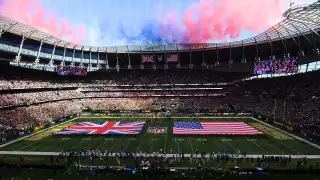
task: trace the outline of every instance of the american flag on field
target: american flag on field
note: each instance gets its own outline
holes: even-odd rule
[[[175,122],[174,125],[173,130],[173,134],[201,134],[205,135],[206,134],[210,134],[215,135],[213,134],[236,135],[252,135],[263,134],[262,132],[254,128],[243,122],[189,122],[185,121],[187,122]]]
[[[176,54],[170,54],[172,55],[167,55],[167,62],[170,63],[174,63],[178,62],[178,55]]]
[[[72,126],[70,126],[54,134],[61,135],[82,134],[96,134],[94,135],[101,134],[139,134],[144,126],[145,122],[122,122],[109,121],[105,122],[80,122]]]

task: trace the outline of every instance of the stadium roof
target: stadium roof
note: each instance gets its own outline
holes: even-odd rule
[[[296,36],[307,34],[313,32],[320,36],[317,32],[320,27],[320,0],[310,5],[297,6],[288,10],[283,14],[284,18],[282,21],[265,31],[254,37],[243,40],[223,43],[197,44],[165,44],[139,45],[117,46],[86,46],[78,44],[74,44],[70,42],[62,40],[40,30],[34,28],[1,15],[0,18],[0,35],[7,32],[26,37],[27,38],[62,47],[73,49],[86,51],[113,52],[137,52],[144,51],[142,52],[170,51],[206,48],[225,48],[234,47],[258,43],[262,43],[285,39],[286,38],[292,38]]]

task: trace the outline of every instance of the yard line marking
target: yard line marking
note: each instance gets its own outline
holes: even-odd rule
[[[221,161],[220,159],[219,162],[216,168],[217,170],[219,168]]]
[[[192,144],[190,140],[190,136],[188,139],[189,139],[189,143],[191,147],[192,151],[192,154],[194,154],[194,150]]]
[[[138,147],[137,146],[136,151],[137,153],[140,149],[140,145],[141,146],[143,140],[147,134],[147,132],[151,125],[151,121],[145,133],[141,139],[141,140]]]
[[[21,148],[13,151],[19,151],[28,147],[37,143],[41,142],[45,139],[47,139],[51,136],[46,136],[48,137],[45,137],[40,140],[36,141],[32,143],[22,147],[23,148]]]
[[[149,151],[149,153],[151,153],[154,145],[154,144],[153,142]],[[151,137],[151,141],[152,139],[153,138],[155,134],[154,133]]]
[[[21,151],[21,150],[26,148],[30,146],[40,142],[41,141],[37,141],[35,142],[34,142],[25,146],[22,147],[16,150],[13,151]]]
[[[267,150],[255,142],[253,141],[249,141],[254,144],[265,152],[265,153],[270,154]]]
[[[298,155],[302,155],[303,154],[298,151],[285,144],[280,141],[276,141],[278,142],[284,146],[298,153]]]
[[[152,153],[153,143],[152,146],[150,148],[149,153],[151,154]]]
[[[168,130],[166,132],[165,142],[164,151],[166,154],[166,144],[167,140]]]
[[[51,145],[46,148],[42,150],[44,150],[44,151],[52,147],[54,144]]]
[[[263,151],[268,154],[270,154],[266,149],[255,142],[255,138],[254,140],[249,140],[251,139],[247,137],[249,136],[245,136],[247,140],[247,142],[250,142],[258,147]]]
[[[228,141],[227,142],[230,146],[234,152],[235,153],[237,153],[236,150],[232,144]]]
[[[99,149],[105,145],[108,141],[109,140],[105,140],[105,142],[101,145],[100,145],[98,149]]]
[[[281,153],[281,155],[283,155],[287,154],[275,146],[268,143],[268,147],[269,146],[276,149],[277,151]]]
[[[117,144],[116,143],[107,151],[110,152]]]
[[[226,170],[229,164],[229,161],[228,161],[224,169],[225,170]],[[221,161],[221,160],[220,159],[220,161]]]
[[[124,153],[125,151],[123,150],[126,150],[130,144],[131,144],[132,140],[128,140],[128,137],[127,140],[128,141],[126,145],[122,150]]]
[[[221,151],[225,153],[226,153],[228,152],[225,152],[229,150],[227,149],[225,144],[224,143],[223,141],[221,144],[220,142],[220,147],[222,147]]]
[[[76,145],[72,147],[72,150],[76,150],[77,146]],[[87,149],[87,146],[83,146],[86,147]]]
[[[214,140],[216,139],[212,138],[213,143],[212,146],[213,147],[212,152],[222,152],[221,146],[219,140]],[[216,144],[217,146],[216,145],[217,148],[216,150],[214,147]]]
[[[152,153],[152,148],[153,150],[154,143],[152,143],[149,153]],[[153,139],[156,134],[157,133],[153,133],[151,137],[151,141]],[[149,132],[148,133],[150,127],[150,125],[147,131],[148,134]],[[157,124],[157,126],[158,126],[158,125]]]

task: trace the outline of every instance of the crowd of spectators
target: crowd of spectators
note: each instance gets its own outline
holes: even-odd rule
[[[204,91],[161,91],[155,92],[149,91],[151,92],[95,92],[85,93],[85,96],[88,97],[133,97],[131,98],[138,97],[159,97],[164,96],[162,97],[181,96],[206,96],[225,96],[225,94],[224,93],[220,93]]]
[[[62,91],[50,91],[32,92],[22,93],[8,94],[4,94],[0,95],[0,107],[10,106],[15,105],[23,105],[28,104],[28,105],[41,102],[51,101],[68,99],[85,97],[84,96],[84,94],[76,90],[66,90]]]
[[[311,129],[315,134],[319,135],[320,131],[320,105],[319,101],[320,93],[320,83],[318,79],[320,72],[317,71],[304,74],[300,74],[292,76],[275,78],[253,80],[244,82],[234,92],[241,97],[242,102],[235,103],[239,106],[246,109],[263,115],[270,119],[274,119],[279,122],[287,123],[293,126],[297,129]],[[249,99],[251,99],[249,103]]]
[[[130,85],[145,84],[196,84],[219,83],[225,83],[248,76],[248,73],[213,72],[208,70],[193,70],[191,71],[187,69],[164,70],[152,71],[149,72],[137,70],[123,70],[119,72],[97,73],[93,72],[86,77],[79,77],[59,76],[58,75],[46,72],[38,72],[30,69],[6,66],[1,64],[0,65],[4,67],[0,67],[0,90],[32,88],[50,88],[73,87],[85,87],[94,85],[99,86]]]
[[[0,118],[1,124],[10,127],[19,129],[24,128],[33,127],[40,124],[43,124],[62,117],[65,117],[79,113],[80,113],[83,107],[82,104],[75,101],[59,101],[57,102],[53,102],[25,107],[13,108],[14,109],[5,110],[1,111],[1,115]]]
[[[24,128],[42,123],[53,121],[55,119],[79,113],[84,110],[144,110],[148,109],[163,110],[173,112],[186,111],[191,112],[208,111],[226,111],[230,110],[230,104],[234,105],[233,111],[242,112],[251,112],[279,122],[284,122],[293,126],[298,129],[307,129],[319,135],[319,126],[320,108],[319,104],[320,90],[320,84],[317,79],[320,74],[318,71],[286,77],[250,80],[239,83],[234,87],[224,89],[220,91],[210,90],[183,90],[176,91],[167,89],[158,91],[150,91],[150,89],[160,87],[149,87],[142,91],[130,91],[131,85],[146,84],[198,83],[196,84],[220,82],[219,75],[216,82],[213,77],[209,78],[208,74],[204,73],[197,74],[193,72],[189,74],[165,73],[164,72],[147,74],[136,71],[131,73],[125,72],[116,74],[112,74],[105,79],[100,78],[87,80],[45,79],[29,79],[25,77],[18,77],[0,76],[0,88],[4,90],[0,94],[0,107],[12,106],[1,110],[0,122],[0,134],[8,129]],[[11,92],[7,89],[20,89],[44,88],[57,88],[49,90],[42,89],[35,92]],[[129,91],[123,92],[112,92],[107,90],[120,89],[112,85],[128,85]],[[201,97],[201,95],[215,94],[219,97]],[[177,95],[195,96],[197,97],[174,97]],[[75,87],[72,89],[64,89],[67,87]],[[160,96],[155,98],[154,94]],[[21,105],[16,107],[11,107],[15,105]],[[146,87],[139,87],[140,90]],[[173,96],[171,97],[160,97],[163,96]],[[45,101],[46,103],[38,104]]]
[[[31,133],[34,127],[45,124],[46,123],[50,123],[57,119],[70,116],[75,115],[82,112],[83,108],[82,104],[75,101],[57,101],[59,102],[54,102],[36,105],[25,107],[21,107],[8,110],[1,110],[0,122],[0,142],[6,140],[8,136],[14,136],[18,134],[23,130],[30,130]]]
[[[109,99],[104,99],[90,100],[82,101],[83,105],[85,105],[87,109],[102,110],[123,110],[127,111],[134,110],[148,110],[153,109],[151,110],[159,111],[164,110],[172,112],[178,112],[182,110],[190,112],[199,112],[201,108],[208,110],[208,112],[215,108],[220,109],[220,110],[226,107],[229,104],[220,104],[222,103],[226,103],[225,101],[223,102],[217,99],[202,97],[196,97],[180,98],[176,97],[168,98],[163,98],[159,97],[160,98],[127,98],[115,99],[117,98]]]

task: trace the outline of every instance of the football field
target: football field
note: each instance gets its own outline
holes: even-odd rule
[[[248,154],[265,155],[320,155],[319,149],[268,126],[256,121],[252,118],[236,117],[174,117],[156,118],[128,117],[115,117],[93,116],[87,117],[80,117],[70,122],[60,125],[24,139],[0,148],[0,151],[15,151],[46,152],[77,151],[82,149],[99,150],[107,150],[110,152],[141,152],[145,153],[158,152],[164,152],[173,154],[177,154],[182,152],[192,154],[205,152],[235,153],[244,152]],[[243,122],[264,133],[257,135],[175,135],[172,133],[174,122],[186,121],[199,122],[205,121],[220,122]],[[78,122],[104,122],[107,121],[146,121],[139,135],[54,135],[54,133],[59,131],[64,128],[72,125]],[[151,133],[147,130],[155,128],[165,129],[162,133]]]

